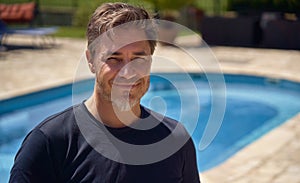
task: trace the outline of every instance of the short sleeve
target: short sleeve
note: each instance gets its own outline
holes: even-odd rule
[[[39,129],[35,129],[29,133],[26,137],[21,146],[15,158],[14,164],[10,174],[10,178],[9,183],[38,183],[42,182],[44,183],[57,182],[55,179],[55,175],[51,157],[49,153],[49,144],[47,139],[45,135]]]

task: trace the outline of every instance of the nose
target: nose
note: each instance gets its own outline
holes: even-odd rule
[[[119,77],[122,77],[126,79],[130,79],[135,77],[136,76],[136,72],[134,67],[131,62],[127,62],[119,71],[118,73]]]

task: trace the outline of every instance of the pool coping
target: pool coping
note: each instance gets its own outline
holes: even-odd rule
[[[298,176],[299,166],[297,172],[289,172],[289,168],[294,168],[296,161],[292,166],[284,160],[277,157],[287,150],[285,149],[293,149],[293,140],[298,139],[299,141],[299,126],[297,131],[295,131],[300,121],[300,112],[286,122],[267,133],[251,144],[247,146],[235,154],[234,156],[218,166],[212,169],[202,173],[199,176],[203,178],[204,182],[214,183],[223,182],[271,182],[295,182],[299,181]],[[299,146],[299,143],[295,145]]]

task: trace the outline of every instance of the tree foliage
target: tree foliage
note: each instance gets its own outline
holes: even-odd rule
[[[195,0],[145,0],[153,4],[155,9],[158,10],[179,10],[185,6],[195,3]]]
[[[79,1],[79,5],[74,16],[73,20],[73,24],[76,26],[82,27],[86,27],[89,19],[90,17],[97,7],[104,3],[111,2],[123,2],[134,5],[139,6],[141,6],[147,9],[151,9],[152,8],[150,4],[139,0],[89,0],[87,1]]]

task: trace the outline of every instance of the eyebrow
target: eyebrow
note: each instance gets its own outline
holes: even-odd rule
[[[144,56],[148,55],[145,51],[142,51],[138,52],[134,52],[133,55]]]
[[[139,51],[137,52],[133,52],[133,55],[142,56],[147,56],[148,54],[144,51]],[[122,53],[117,51],[116,52],[108,53],[107,55],[119,56],[123,54]]]

